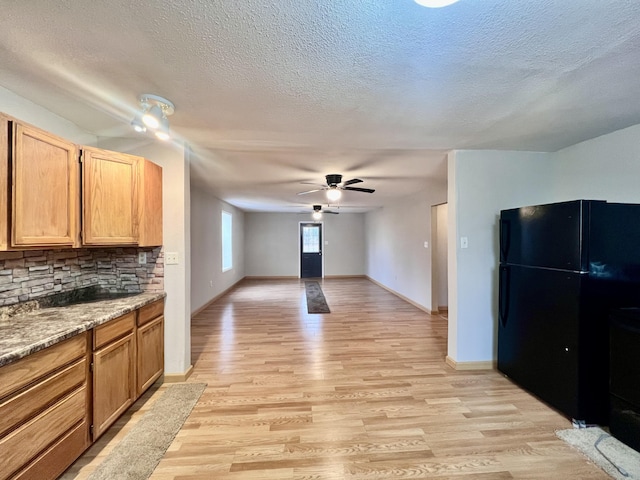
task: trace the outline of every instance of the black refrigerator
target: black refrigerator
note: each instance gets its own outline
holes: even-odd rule
[[[611,203],[591,199],[503,210],[500,216],[500,248],[498,326],[498,369],[515,382],[575,421],[603,425],[608,424],[608,374],[609,370],[608,317],[611,308],[640,306],[640,205]]]

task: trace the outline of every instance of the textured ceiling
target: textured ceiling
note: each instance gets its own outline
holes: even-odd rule
[[[194,147],[193,183],[211,188],[216,195],[248,210],[300,210],[299,205],[319,203],[322,195],[301,197],[294,194],[308,188],[299,182],[321,182],[328,172],[360,177],[377,193],[346,195],[342,204],[373,207],[446,179],[445,152],[451,149],[506,149],[551,151],[640,122],[640,2],[636,0],[465,0],[444,9],[426,9],[409,0],[244,0],[226,1],[184,0],[141,2],[129,1],[27,0],[3,3],[0,19],[0,84],[101,136],[131,136],[129,124],[140,93],[153,93],[172,99],[177,109],[170,119],[173,131]]]

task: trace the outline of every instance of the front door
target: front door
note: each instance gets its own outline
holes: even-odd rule
[[[322,224],[318,223],[300,223],[300,263],[301,267],[300,274],[301,278],[321,278],[323,273],[322,270]]]

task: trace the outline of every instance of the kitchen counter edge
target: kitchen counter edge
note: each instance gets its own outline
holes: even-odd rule
[[[61,307],[44,308],[12,317],[9,321],[0,323],[0,367],[11,363],[86,331],[161,299],[166,297],[166,292],[145,292],[125,298],[84,303]]]

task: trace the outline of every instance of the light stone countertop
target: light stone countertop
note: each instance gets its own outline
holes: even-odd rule
[[[20,313],[0,321],[0,366],[5,365],[109,321],[165,297],[165,292],[153,292],[133,295],[128,297],[75,304],[67,306],[42,308],[26,313]]]

